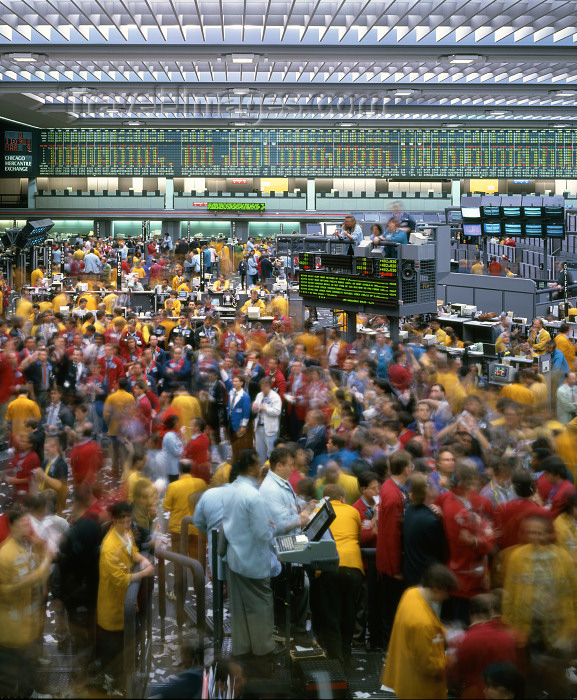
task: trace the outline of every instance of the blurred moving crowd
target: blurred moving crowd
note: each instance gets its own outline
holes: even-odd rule
[[[423,347],[422,335],[443,333],[438,324],[410,326],[409,341],[395,346],[381,330],[346,344],[339,331],[306,321],[303,331],[292,332],[286,300],[278,296],[270,333],[247,323],[244,307],[226,324],[213,313],[210,296],[202,302],[204,320],[195,329],[189,322],[201,310],[184,305],[148,321],[117,307],[113,288],[101,302],[80,293],[76,305],[63,293],[43,310],[23,292],[15,312],[0,321],[0,437],[5,441],[3,478],[4,508],[0,522],[0,695],[28,695],[34,688],[33,662],[41,657],[46,605],[49,598],[56,607],[58,643],[83,657],[87,670],[120,675],[124,595],[130,581],[155,575],[149,557],[160,537],[179,553],[182,516],[194,515],[188,542],[190,555],[206,562],[198,534],[222,527],[228,545],[220,576],[228,578],[234,656],[268,664],[278,652],[275,635],[283,625],[285,580],[273,546],[275,537],[299,533],[323,498],[331,502],[337,517],[330,529],[340,557],[339,573],[302,571],[292,580],[293,637],[305,646],[316,639],[329,656],[349,666],[353,647],[387,651],[382,682],[403,697],[508,697],[570,696],[577,635],[577,495],[573,484],[577,455],[577,397],[574,348],[553,343],[566,362],[553,378],[551,396],[537,365],[503,388],[484,381],[476,367],[434,345]],[[181,287],[176,252],[154,250],[152,259],[162,259]],[[538,344],[543,322],[536,320],[532,341]],[[63,320],[55,311],[68,303],[72,312]],[[95,305],[86,323],[87,304]]]

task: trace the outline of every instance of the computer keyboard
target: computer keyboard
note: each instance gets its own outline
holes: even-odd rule
[[[296,535],[284,535],[276,538],[276,544],[278,552],[286,552],[291,551],[296,549]]]

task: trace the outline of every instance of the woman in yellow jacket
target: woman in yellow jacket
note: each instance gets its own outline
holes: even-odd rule
[[[114,678],[118,678],[122,670],[123,658],[124,624],[124,601],[129,584],[140,579],[154,575],[154,566],[138,552],[131,530],[132,522],[132,509],[127,503],[121,502],[113,505],[111,509],[113,524],[102,542],[99,566],[99,582],[97,604],[98,648],[103,670]]]

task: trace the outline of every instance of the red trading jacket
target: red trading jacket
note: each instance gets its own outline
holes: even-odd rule
[[[103,454],[99,444],[93,440],[85,440],[75,445],[70,452],[70,465],[74,484],[77,486],[83,483],[93,483],[96,479],[98,473],[103,465]]]
[[[295,398],[295,402],[288,405],[287,410],[290,414],[294,409],[298,420],[305,420],[308,409],[308,403],[306,397],[308,380],[303,376]],[[288,380],[288,392],[294,396],[293,387],[295,375],[291,375]]]
[[[210,441],[207,434],[201,433],[195,438],[190,440],[186,445],[184,450],[186,457],[193,462],[193,476],[203,479],[207,484],[210,480],[210,458],[209,454],[210,446]]]
[[[17,383],[15,370],[7,361],[5,353],[1,352],[0,355],[0,404],[7,403],[10,399],[15,389]]]
[[[457,578],[460,588],[453,594],[458,597],[469,598],[489,590],[489,577],[487,555],[495,547],[496,540],[491,521],[488,516],[492,512],[492,508],[487,500],[473,492],[467,494],[471,509],[469,509],[459,497],[461,494],[458,488],[453,492],[441,494],[435,502],[441,508],[443,515],[443,523],[450,554],[449,568]],[[460,537],[464,530],[477,539],[477,543],[466,544]]]
[[[135,331],[134,335],[130,335],[126,327],[122,332],[119,341],[119,347],[121,351],[127,347],[127,341],[129,337],[133,337],[135,339],[137,348],[141,349],[146,346],[142,333],[139,330]]]
[[[351,505],[360,513],[362,527],[361,534],[360,546],[366,548],[375,548],[377,541],[377,535],[374,534],[371,526],[366,527],[364,522],[371,519],[366,516],[367,507],[361,497]]]
[[[18,479],[27,479],[27,482],[23,484],[19,484],[14,487],[17,492],[22,492],[29,493],[30,487],[30,480],[34,469],[40,466],[40,460],[37,453],[31,450],[23,456],[21,453],[16,453],[13,459],[13,464],[18,467],[15,477]]]
[[[119,379],[124,376],[124,372],[122,360],[119,357],[113,356],[111,360],[114,366],[112,367],[107,367],[107,361],[105,357],[101,357],[98,361],[102,368],[101,375],[106,383],[108,379],[108,394],[115,390],[116,390]]]
[[[550,517],[550,512],[527,498],[516,498],[507,503],[499,505],[495,512],[495,522],[496,528],[500,533],[499,545],[501,549],[520,544],[525,544],[521,539],[521,528],[524,520],[528,517],[535,515]]]
[[[547,506],[553,519],[554,519],[564,511],[569,498],[576,493],[575,488],[568,479],[564,479],[552,488],[548,495]]]
[[[378,527],[376,561],[377,570],[391,577],[402,573],[402,523],[404,510],[408,502],[408,497],[393,479],[389,478],[383,484],[380,491],[378,518]]]
[[[283,400],[286,392],[287,387],[287,383],[285,378],[282,372],[278,368],[273,376],[270,374],[270,370],[266,370],[265,375],[270,377],[271,381],[272,389],[276,391],[279,395],[282,401]]]
[[[142,425],[147,435],[150,435],[152,416],[152,406],[146,394],[145,394],[136,400],[135,409],[136,407],[136,416],[138,420]]]
[[[483,672],[485,668],[491,664],[500,662],[509,663],[519,667],[517,647],[515,638],[499,618],[494,618],[488,621],[472,625],[465,633],[457,651],[454,673],[455,685],[460,689],[459,698],[479,698],[484,697],[484,687]]]

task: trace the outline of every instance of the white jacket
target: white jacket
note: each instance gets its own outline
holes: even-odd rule
[[[266,435],[273,435],[278,434],[280,423],[280,418],[282,407],[282,402],[280,397],[275,391],[271,390],[266,398],[263,392],[259,392],[255,399],[253,406],[263,403],[263,410],[260,412],[263,419],[264,430]],[[259,418],[257,411],[253,407],[253,412],[257,414],[255,421],[255,428],[258,424]]]

